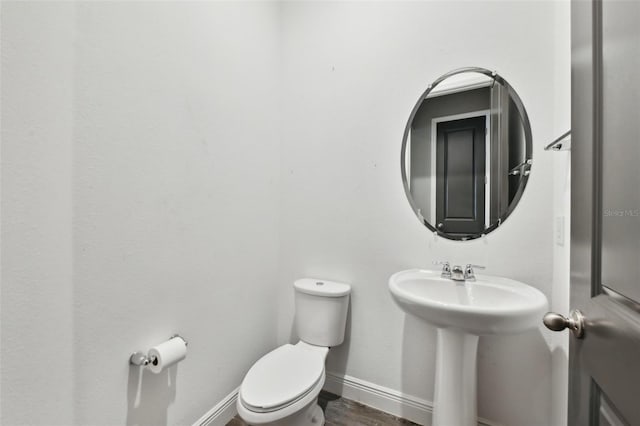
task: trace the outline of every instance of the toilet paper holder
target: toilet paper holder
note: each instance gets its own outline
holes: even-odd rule
[[[157,362],[156,358],[152,356],[150,357],[146,354],[141,351],[137,351],[130,356],[129,360],[130,364],[143,367],[150,364],[154,364]],[[185,346],[188,346],[188,341],[178,334],[174,334],[168,339],[170,340],[174,338],[179,338],[184,341]]]

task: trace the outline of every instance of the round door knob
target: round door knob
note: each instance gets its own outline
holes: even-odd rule
[[[443,228],[443,223],[438,223],[437,226],[440,230],[441,229]]]
[[[543,317],[543,322],[547,328],[553,331],[561,331],[566,328],[570,327],[570,320],[567,318],[557,313],[549,312]]]
[[[559,314],[552,312],[548,312],[543,318],[544,325],[549,329],[553,331],[561,331],[567,328],[571,330],[575,337],[582,338],[584,334],[584,317],[579,310],[571,310],[569,317],[565,317]]]

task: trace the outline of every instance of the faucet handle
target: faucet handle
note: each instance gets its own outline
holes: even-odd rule
[[[436,265],[442,265],[443,267],[443,271],[450,271],[451,267],[450,266],[450,262],[448,261],[433,261],[433,264]]]
[[[464,275],[466,280],[475,281],[475,276],[474,269],[478,269],[483,270],[486,268],[482,265],[468,264],[465,267]]]
[[[482,270],[486,269],[485,266],[481,265],[471,264],[467,264],[466,267],[466,269],[478,269]]]

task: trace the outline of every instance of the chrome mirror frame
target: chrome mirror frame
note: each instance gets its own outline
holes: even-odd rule
[[[530,164],[532,157],[532,132],[529,118],[523,103],[517,93],[507,81],[495,71],[479,67],[466,67],[451,71],[441,76],[428,86],[426,90],[419,98],[411,112],[404,131],[401,149],[401,173],[405,194],[416,216],[423,225],[438,235],[449,240],[466,241],[480,238],[501,226],[519,203],[529,179],[529,174],[523,174],[517,191],[503,216],[497,219],[496,223],[492,224],[481,233],[461,235],[453,235],[440,231],[428,222],[421,214],[411,195],[406,169],[405,157],[408,139],[414,118],[423,102],[435,87],[446,79],[455,75],[470,72],[484,74],[503,86],[514,103],[521,118],[524,129],[525,139],[525,157]]]

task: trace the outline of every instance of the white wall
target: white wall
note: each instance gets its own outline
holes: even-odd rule
[[[1,341],[0,376],[2,380],[1,424],[51,424],[68,425],[73,423],[74,322],[73,317],[72,179],[73,143],[74,8],[71,4],[41,4],[37,7],[2,2],[0,29],[2,46],[1,83],[2,156],[1,173],[1,271],[2,291],[0,307]]]
[[[2,321],[2,424],[135,425],[190,424],[236,387],[249,366],[276,343],[274,288],[278,265],[279,153],[278,120],[278,6],[270,3],[96,2],[60,3],[2,3]],[[176,331],[190,340],[188,359],[161,375],[139,374],[127,364],[130,352],[164,341]]]
[[[401,312],[392,302],[387,289],[387,279],[393,272],[412,267],[431,267],[432,260],[486,264],[486,273],[513,277],[535,286],[551,298],[553,271],[553,163],[542,148],[557,135],[554,120],[557,84],[564,84],[569,62],[555,62],[556,26],[569,27],[568,17],[561,13],[568,5],[551,2],[467,2],[455,6],[450,2],[355,2],[347,3],[291,2],[283,7],[283,46],[284,78],[282,172],[282,218],[279,341],[295,340],[291,327],[293,312],[292,280],[300,276],[312,276],[349,282],[353,285],[349,339],[330,353],[327,370],[361,379],[433,401],[435,330]],[[400,145],[405,124],[412,107],[427,85],[445,72],[463,66],[480,66],[499,71],[517,90],[527,108],[532,125],[534,144],[532,177],[519,206],[502,227],[484,240],[462,243],[436,239],[419,224],[405,198],[400,177]],[[507,425],[551,425],[551,358],[549,333],[539,330],[506,338],[482,338],[479,349],[479,415]]]

